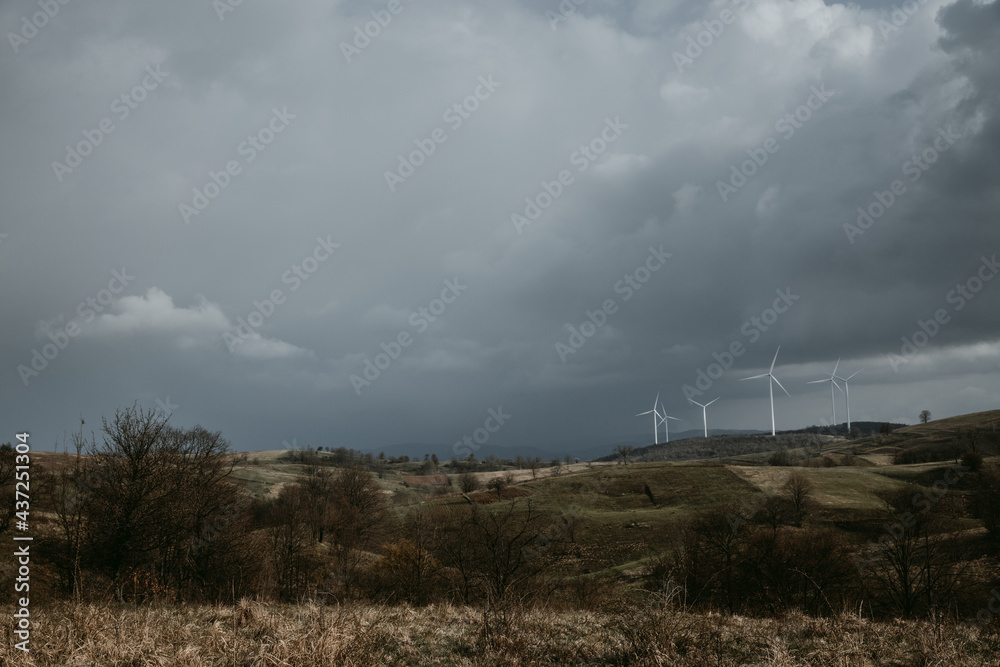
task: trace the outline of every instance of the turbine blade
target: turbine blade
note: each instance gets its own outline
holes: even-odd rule
[[[766,373],[764,374],[756,375],[751,377],[745,378],[740,379],[740,381],[750,380],[757,379],[770,376],[768,375],[770,374]]]
[[[824,380],[811,381],[807,382],[808,384],[823,383],[830,381],[832,380],[830,379],[822,379]]]
[[[833,382],[833,385],[837,387],[843,394],[844,392],[844,391],[836,381],[831,379],[831,382]]]
[[[676,421],[680,421],[680,419],[670,416],[666,416],[666,419],[671,419]]]
[[[774,380],[783,391],[790,397],[790,395],[784,387],[783,387],[778,379],[772,375],[770,375],[771,379]]]
[[[774,368],[778,354],[780,351],[780,345],[779,345],[776,351],[776,353],[772,362],[769,373],[773,373]]]
[[[646,412],[640,413],[634,416],[644,416],[649,414],[653,411],[648,411]]]
[[[720,398],[722,397],[716,397],[718,398],[714,399],[708,403],[707,403],[705,407],[709,406]]]
[[[835,376],[838,368],[839,368],[840,358],[838,358],[838,359],[833,372],[832,375]]]
[[[848,377],[843,381],[848,381],[858,374],[858,373],[862,372],[863,369],[861,369]]]

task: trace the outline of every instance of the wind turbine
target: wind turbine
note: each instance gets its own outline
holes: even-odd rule
[[[660,402],[660,406],[663,411],[663,415],[661,415],[661,420],[665,427],[666,439],[666,443],[669,443],[669,424],[668,420],[672,419],[676,421],[680,421],[679,419],[665,414],[665,407]]]
[[[844,391],[837,383],[838,376],[836,374],[839,364],[840,359],[838,359],[834,369],[829,378],[808,382],[809,384],[829,382],[831,383],[831,398],[833,414],[833,419],[832,424],[835,429],[837,423],[836,416],[835,400],[834,387],[841,390],[842,394]],[[848,424],[848,432],[850,428]]]
[[[769,384],[772,422],[772,436],[776,436],[774,412],[773,391],[773,383],[777,383],[780,388],[790,397],[787,391],[773,374],[774,368],[780,347],[779,345],[771,365],[769,372],[746,378],[741,379],[741,381],[763,378],[765,377],[769,378]]]
[[[658,427],[662,418],[656,408],[659,404],[659,394],[658,392],[654,401],[654,406],[652,410],[637,414],[636,416],[643,416],[649,414],[653,414],[654,418],[654,438],[655,444],[659,444],[658,439]]]
[[[707,407],[718,400],[719,398],[714,399],[706,404],[701,404],[689,398],[688,400],[693,403],[703,408],[704,437],[707,438]]]
[[[834,376],[835,378],[840,380],[844,383],[847,409],[847,426],[848,434],[850,434],[851,424],[850,412],[849,397],[849,381],[864,369],[862,369],[845,378],[838,376]]]

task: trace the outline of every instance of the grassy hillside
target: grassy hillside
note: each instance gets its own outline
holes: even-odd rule
[[[911,483],[932,484],[944,471],[940,463],[890,464],[898,450],[961,445],[967,431],[976,427],[984,432],[1000,419],[1000,410],[900,428],[892,433],[849,441],[844,438],[810,433],[780,434],[776,437],[759,435],[724,435],[644,448],[631,453],[635,462],[625,466],[608,461],[563,466],[556,475],[550,468],[508,471],[520,496],[553,516],[572,514],[579,567],[588,571],[616,573],[673,544],[677,527],[703,511],[736,506],[758,508],[767,494],[776,494],[795,471],[812,483],[813,522],[833,526],[864,519],[868,514],[884,507],[881,495]],[[428,501],[448,507],[465,506],[471,501],[455,486],[416,486],[403,480],[416,473],[418,463],[393,465],[377,481],[398,509]],[[304,471],[304,466],[280,462],[281,451],[259,454],[238,469],[236,476],[257,492],[272,495]],[[657,459],[675,454],[671,448],[678,447],[681,456],[726,453],[725,460],[666,462]],[[774,450],[787,452],[792,462],[810,467],[766,465]],[[482,485],[502,472],[475,473]],[[473,498],[478,502],[492,502],[494,494],[481,492]]]
[[[705,459],[728,459],[782,450],[797,449],[821,451],[824,447],[844,439],[835,436],[810,433],[788,433],[775,436],[768,434],[732,434],[693,438],[637,448],[633,449],[629,457],[631,461],[640,462],[700,460]],[[611,462],[618,460],[618,454],[610,454],[596,460]]]
[[[942,419],[896,429],[890,433],[874,435],[856,441],[853,446],[859,451],[870,457],[875,456],[881,462],[891,461],[910,463],[955,459],[968,450],[978,451],[985,456],[1000,455],[1000,409]]]

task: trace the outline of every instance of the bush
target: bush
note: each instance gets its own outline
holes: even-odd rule
[[[498,500],[502,499],[503,490],[509,485],[504,475],[490,479],[487,484],[487,488],[496,492]]]
[[[772,453],[768,460],[768,464],[771,466],[790,466],[790,457],[787,451],[782,450],[780,451],[776,451]]]
[[[644,486],[644,492],[654,506],[658,505],[657,504],[655,497],[647,482]]]
[[[480,489],[480,484],[478,479],[473,473],[465,472],[458,477],[459,487],[463,493],[470,493]]]
[[[983,466],[983,457],[976,452],[970,451],[964,454],[961,461],[963,466],[973,472],[977,472],[981,470]]]

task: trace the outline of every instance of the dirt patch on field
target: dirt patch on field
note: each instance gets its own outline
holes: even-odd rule
[[[771,467],[751,467],[729,466],[729,469],[739,477],[752,484],[763,492],[773,494],[778,492],[794,471],[790,469],[786,469]]]
[[[401,478],[404,483],[417,486],[448,486],[448,475],[430,475],[420,476],[400,475]]]
[[[478,504],[490,504],[498,501],[498,496],[496,490],[482,491],[467,495],[469,499]],[[516,498],[530,496],[530,492],[522,488],[508,486],[501,490],[501,500],[511,500]]]

